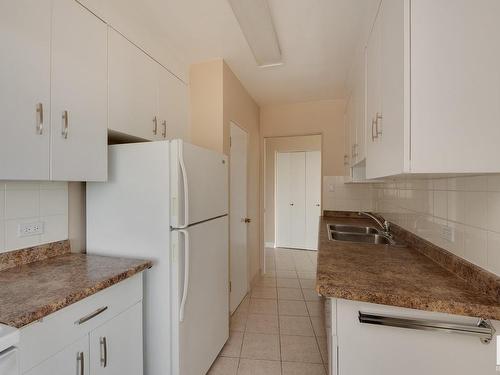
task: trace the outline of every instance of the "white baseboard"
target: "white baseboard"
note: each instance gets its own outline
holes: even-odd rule
[[[268,248],[273,248],[277,247],[275,245],[275,243],[271,242],[265,242],[265,247]]]

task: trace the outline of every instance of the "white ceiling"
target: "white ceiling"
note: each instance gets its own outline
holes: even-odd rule
[[[141,4],[152,26],[180,53],[186,63],[190,64],[222,57],[228,64],[255,100],[261,105],[276,103],[343,98],[345,94],[344,84],[352,58],[361,41],[366,37],[370,18],[374,16],[378,0],[268,0],[283,55],[284,65],[279,67],[259,68],[227,0],[142,0]]]

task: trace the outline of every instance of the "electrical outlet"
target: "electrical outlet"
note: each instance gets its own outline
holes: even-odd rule
[[[35,235],[39,235],[44,233],[44,223],[42,222],[34,222],[30,223],[23,223],[19,224],[18,229],[18,235],[19,237],[23,237]]]
[[[454,242],[455,236],[455,232],[454,228],[446,226],[442,226],[442,232],[441,234],[443,239],[448,240],[446,241]]]

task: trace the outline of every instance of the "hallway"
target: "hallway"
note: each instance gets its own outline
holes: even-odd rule
[[[209,371],[209,375],[325,375],[328,359],[324,315],[324,302],[317,294],[314,289],[316,273],[317,253],[313,251],[267,248],[266,253],[267,272],[255,283],[250,294],[246,297],[232,317],[230,337],[217,360]]]

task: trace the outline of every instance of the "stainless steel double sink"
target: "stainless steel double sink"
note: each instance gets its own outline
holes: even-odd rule
[[[402,245],[395,242],[391,237],[384,234],[376,228],[368,226],[360,226],[340,224],[328,224],[327,227],[329,238],[330,240],[346,242],[375,244],[398,245]]]

